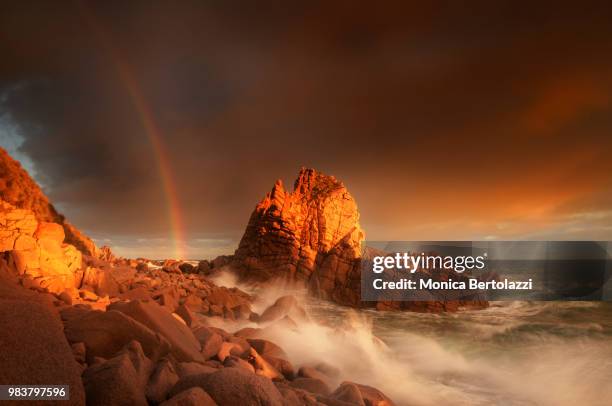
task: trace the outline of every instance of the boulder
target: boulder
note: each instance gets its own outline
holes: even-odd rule
[[[52,305],[39,294],[27,290],[7,280],[0,274],[0,385],[12,384],[69,385],[70,391],[70,400],[62,403],[68,405],[83,405],[85,401],[84,388],[80,377],[82,369],[75,359],[73,352],[64,335],[61,319]]]
[[[180,297],[178,290],[176,286],[169,287],[154,293],[153,298],[158,300],[159,304],[163,306],[167,309],[172,313],[175,312],[179,305]]]
[[[145,389],[152,366],[151,361],[145,356],[139,343],[133,341],[116,356],[106,361],[94,365],[85,370],[83,374],[83,382],[86,390],[87,404],[95,406],[118,405],[148,405],[145,395]]]
[[[191,264],[187,262],[184,262],[179,265],[179,269],[180,269],[182,273],[189,274],[196,272],[197,272],[198,267]]]
[[[245,327],[235,332],[234,335],[238,337],[249,338],[255,338],[261,333],[262,329],[260,328]]]
[[[191,327],[195,320],[195,318],[192,312],[188,307],[183,304],[176,309],[176,314],[182,318],[185,322],[187,325]]]
[[[86,267],[83,277],[82,285],[85,290],[89,290],[101,295],[118,296],[121,292],[119,283],[114,276],[118,273],[110,269],[102,269],[91,267]]]
[[[250,297],[245,293],[235,288],[230,288],[213,286],[211,292],[206,296],[206,300],[212,305],[219,306],[222,310],[223,308],[232,309],[244,304],[249,304]]]
[[[224,367],[231,368],[240,368],[245,371],[252,373],[256,373],[254,367],[248,362],[236,356],[229,355],[231,356],[226,357],[223,363]]]
[[[168,392],[169,392],[179,379],[179,377],[174,367],[168,358],[164,358],[158,362],[152,374],[149,379],[146,389],[146,397],[148,401],[155,404],[163,402],[167,397]]]
[[[307,378],[299,377],[290,382],[291,387],[302,389],[312,393],[319,394],[325,396],[330,395],[331,391],[329,387],[323,380],[312,378]]]
[[[78,342],[80,343],[75,343],[71,344],[71,348],[75,359],[79,364],[85,364],[86,362],[86,347],[84,343],[82,342]]]
[[[214,367],[195,362],[182,362],[178,364],[177,372],[180,378],[190,375],[194,375],[210,373],[216,372],[219,368]]]
[[[204,374],[187,376],[181,379],[172,390],[170,394],[177,394],[191,387],[200,387],[210,395],[218,405],[249,405],[272,406],[283,406],[283,399],[280,393],[271,380],[237,368],[224,368],[211,374]]]
[[[278,380],[274,382],[276,387],[282,395],[287,406],[291,405],[302,406],[321,406],[321,404],[318,400],[319,396],[313,394],[298,388],[291,387],[287,381]]]
[[[317,369],[313,367],[307,366],[302,366],[298,371],[298,376],[301,377],[307,378],[318,379],[325,381],[327,381],[330,377]]]
[[[343,382],[330,396],[330,398],[341,401],[347,402],[351,404],[362,406],[366,406],[363,398],[359,389],[355,384],[348,382]]]
[[[125,292],[120,294],[118,297],[123,300],[129,301],[134,300],[148,301],[152,300],[151,292],[147,288],[140,286],[133,289],[131,289]]]
[[[227,342],[223,342],[220,347],[219,351],[216,355],[220,362],[224,362],[225,358],[231,355],[235,355],[238,356],[242,355],[243,351],[241,346],[235,343]]]
[[[205,361],[204,357],[200,353],[202,347],[189,328],[175,319],[170,312],[161,306],[154,302],[131,301],[130,303],[120,302],[112,304],[107,308],[110,310],[115,310],[125,314],[145,325],[165,338],[172,346],[171,351],[178,361]]]
[[[288,295],[289,296],[284,296],[277,299],[274,304],[267,308],[261,315],[259,319],[259,323],[265,323],[283,319],[283,318],[288,317],[292,320],[307,321],[308,317],[306,311],[298,304],[297,300],[294,296]]]
[[[194,335],[201,345],[201,353],[204,359],[209,359],[213,357],[218,354],[220,349],[223,342],[223,337],[217,332],[211,328],[202,326],[193,331]]]
[[[268,356],[263,357],[273,368],[281,373],[286,379],[291,380],[295,379],[295,370],[292,364],[287,360],[280,358]]]
[[[183,305],[190,309],[191,311],[196,312],[203,312],[202,308],[203,302],[203,300],[198,296],[194,294],[189,294],[185,299],[183,303]]]
[[[351,382],[343,382],[335,392],[333,396],[338,396],[339,393],[349,393],[347,392],[354,393],[355,388],[358,390],[366,406],[394,406],[395,404],[391,399],[387,397],[384,393],[377,389],[372,387]],[[345,388],[348,386],[350,388]]]
[[[67,339],[72,343],[83,342],[87,349],[88,363],[91,363],[94,357],[110,358],[133,340],[138,341],[142,346],[145,354],[151,359],[155,360],[168,353],[171,347],[169,341],[143,324],[121,312],[111,310],[106,312],[100,311],[83,311],[67,312],[64,331]]]
[[[227,340],[228,342],[233,343],[238,345],[240,353],[241,356],[247,354],[251,348],[251,346],[245,338],[232,335]]]
[[[264,358],[258,354],[254,348],[250,348],[250,359],[255,368],[255,372],[259,375],[264,376],[270,379],[277,379],[282,377],[281,373]]]
[[[217,404],[204,390],[199,387],[193,387],[177,394],[170,399],[160,404],[160,406],[217,406]]]
[[[248,343],[256,350],[258,354],[264,357],[273,357],[285,359],[288,359],[288,357],[284,350],[274,343],[268,340],[255,338],[256,339],[247,339]]]

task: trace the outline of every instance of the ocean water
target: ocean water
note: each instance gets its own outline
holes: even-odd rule
[[[357,311],[310,299],[306,304],[313,319],[335,331],[329,339],[330,360],[337,358],[345,379],[364,382],[381,389],[400,404],[407,405],[612,405],[612,303],[602,302],[497,302],[487,309],[445,314],[426,314],[403,312]],[[368,334],[381,340],[384,344],[370,345]]]
[[[298,297],[310,316],[311,322],[299,322],[297,328],[275,325],[265,327],[265,337],[282,346],[295,366],[326,362],[340,371],[332,386],[347,380],[373,386],[380,389],[400,405],[612,405],[612,302],[494,302],[489,309],[443,314],[427,314],[407,312],[383,312],[351,309],[309,297],[302,292],[268,288],[262,290],[239,286],[257,295],[255,310],[260,312],[280,296],[289,293]],[[228,286],[236,286],[230,277],[216,282]],[[246,324],[224,325],[231,332]]]

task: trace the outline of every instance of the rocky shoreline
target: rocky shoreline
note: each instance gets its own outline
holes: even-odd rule
[[[269,338],[271,330],[298,331],[300,327],[311,328],[313,323],[297,299],[282,292],[286,287],[302,286],[312,295],[353,307],[375,307],[381,310],[456,311],[467,302],[424,302],[401,308],[397,302],[362,303],[359,299],[361,247],[364,238],[355,201],[340,181],[310,169],[302,169],[291,193],[284,190],[281,182],[256,206],[236,253],[194,263],[173,260],[159,261],[115,258],[108,247],[97,248],[90,239],[66,222],[19,164],[2,151],[0,158],[0,349],[0,384],[70,384],[70,404],[109,405],[330,405],[390,406],[394,404],[382,391],[360,383],[344,381],[337,366],[312,356],[295,361],[286,354],[294,348],[282,348]],[[218,286],[213,279],[228,269],[242,281],[280,289],[268,306],[254,312],[255,296],[237,288]],[[288,343],[299,348],[305,344],[299,339]],[[372,335],[373,347],[382,344]],[[485,308],[487,303],[474,304]]]
[[[183,273],[179,268],[186,263],[170,262],[161,267],[151,267],[147,261],[85,259],[97,265],[96,272],[84,278],[79,289],[68,289],[50,294],[48,288],[33,286],[29,276],[20,274],[3,259],[0,304],[3,326],[11,326],[13,338],[28,336],[24,342],[2,335],[3,358],[0,379],[2,383],[21,383],[70,384],[70,404],[107,405],[156,405],[393,405],[392,401],[379,390],[353,382],[342,382],[336,387],[331,385],[340,379],[336,367],[321,362],[294,366],[283,348],[264,338],[268,327],[291,328],[309,319],[306,313],[293,296],[281,297],[259,315],[251,310],[252,297],[239,289],[217,286],[200,273]],[[242,321],[251,326],[230,332],[213,325],[225,321]]]

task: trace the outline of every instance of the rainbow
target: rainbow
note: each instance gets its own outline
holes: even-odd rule
[[[138,115],[140,121],[151,145],[158,172],[160,177],[168,215],[175,259],[185,259],[185,231],[181,209],[171,164],[168,157],[161,131],[156,123],[151,109],[139,86],[138,82],[132,74],[127,64],[123,62],[118,51],[112,44],[102,26],[98,24],[94,16],[83,3],[79,2],[80,9],[86,22],[92,30],[96,38],[108,56]]]

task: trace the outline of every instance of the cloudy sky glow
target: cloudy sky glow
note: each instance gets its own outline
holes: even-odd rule
[[[561,1],[537,6],[513,2],[472,2],[470,7],[454,2],[447,4],[392,2],[378,8],[346,2],[319,2],[265,3],[136,1],[132,2],[27,2],[3,3],[0,19],[0,143],[32,171],[50,197],[72,222],[124,256],[171,256],[172,246],[168,211],[154,152],[140,113],[118,67],[129,73],[156,123],[175,183],[177,198],[185,224],[187,255],[193,259],[232,252],[256,203],[279,177],[290,185],[301,166],[313,167],[342,179],[357,200],[364,229],[369,239],[612,239],[612,7],[604,3],[565,6]]]

